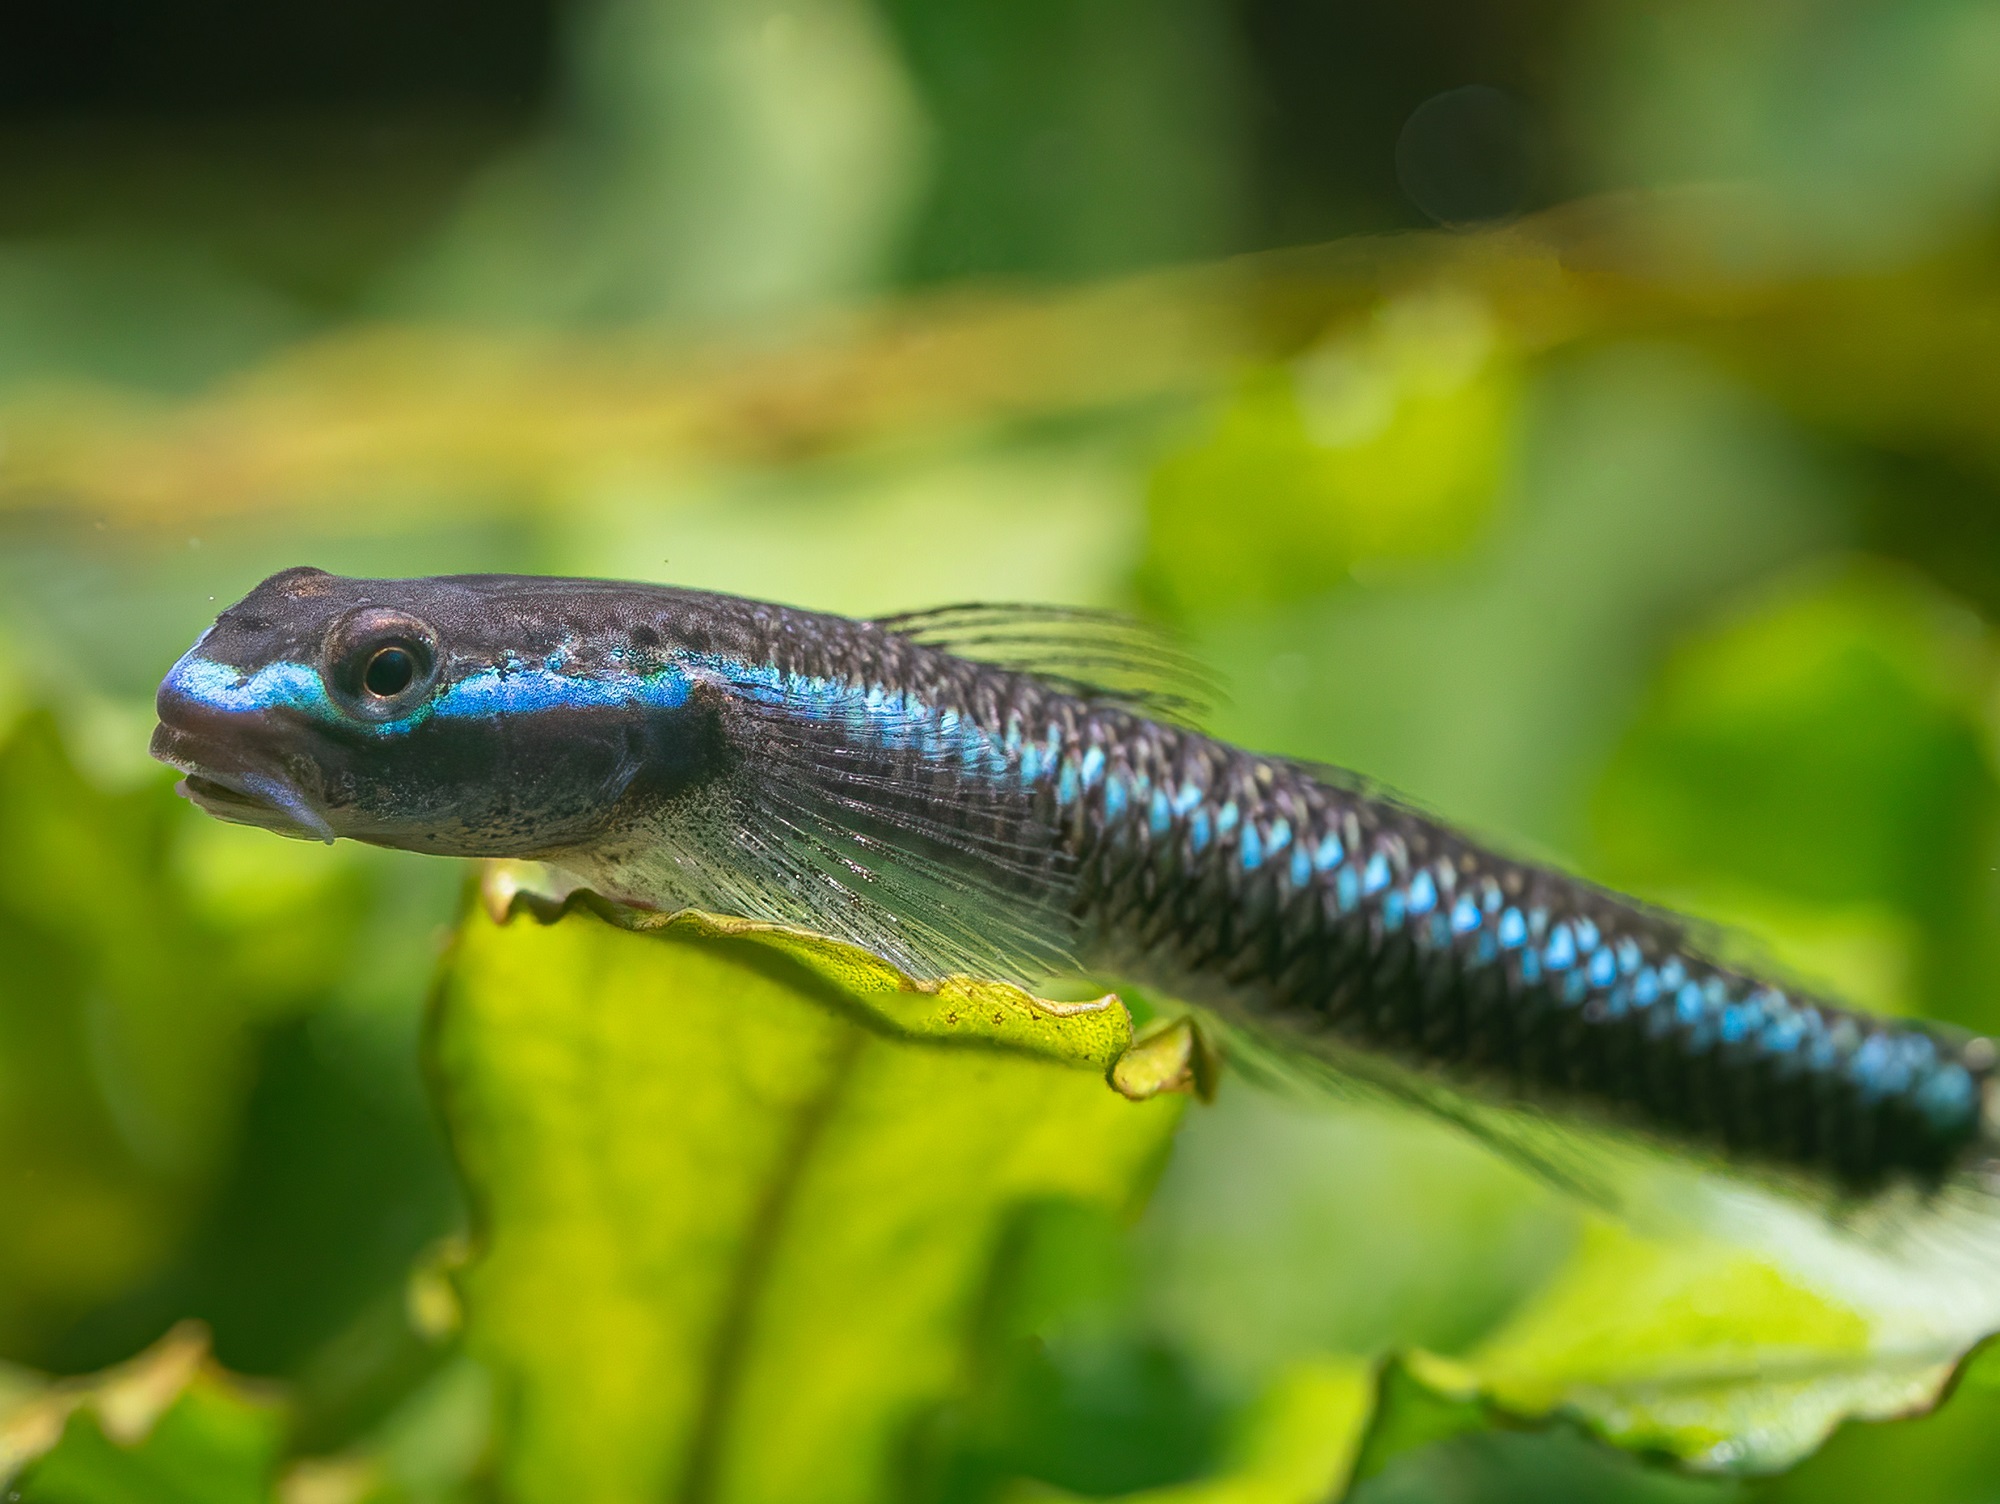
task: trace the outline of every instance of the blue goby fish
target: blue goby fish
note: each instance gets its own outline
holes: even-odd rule
[[[184,772],[183,793],[214,815],[294,836],[552,863],[616,902],[663,911],[692,907],[801,926],[869,949],[919,978],[959,972],[1028,982],[1084,967],[1208,1006],[1280,1057],[1304,1060],[1455,1119],[1534,1159],[1533,1135],[1503,1125],[1575,1123],[1858,1205],[1898,1189],[1926,1200],[1992,1179],[1995,1048],[1986,1040],[1853,1011],[1722,962],[1687,922],[1556,870],[1496,853],[1424,813],[1342,775],[1223,743],[1181,722],[1169,654],[1110,618],[1046,608],[962,607],[867,622],[660,585],[490,575],[363,581],[298,567],[273,576],[221,615],[160,685],[154,755]]]

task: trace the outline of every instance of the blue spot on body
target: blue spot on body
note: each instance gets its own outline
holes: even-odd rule
[[[1510,907],[1501,915],[1498,926],[1498,939],[1502,947],[1510,950],[1520,947],[1526,942],[1528,934],[1526,922],[1520,910]]]
[[[1327,834],[1319,843],[1313,856],[1313,864],[1319,871],[1328,871],[1340,865],[1345,857],[1343,845],[1335,834]]]
[[[1758,1039],[1759,1046],[1766,1054],[1779,1055],[1788,1054],[1798,1046],[1806,1031],[1804,1020],[1795,1014],[1787,1014],[1776,1018],[1765,1027]]]
[[[1437,893],[1435,882],[1428,869],[1418,873],[1408,885],[1406,900],[1408,911],[1415,915],[1427,914],[1437,903]]]
[[[1225,802],[1217,812],[1215,823],[1218,835],[1226,835],[1235,829],[1239,821],[1239,808],[1233,799]]]
[[[1064,806],[1072,804],[1078,798],[1080,781],[1078,771],[1074,763],[1065,760],[1058,777],[1057,792],[1057,801]]]
[[[1575,937],[1575,942],[1579,953],[1586,954],[1596,951],[1600,944],[1600,934],[1594,923],[1588,917],[1575,919],[1572,925]]]
[[[1558,971],[1568,969],[1576,960],[1576,951],[1570,928],[1567,924],[1559,924],[1554,927],[1543,953],[1543,962],[1548,969]]]
[[[1613,952],[1607,947],[1597,948],[1591,957],[1587,970],[1590,983],[1598,987],[1608,987],[1617,979],[1617,963]]]
[[[1633,980],[1633,997],[1636,1004],[1643,1007],[1651,1004],[1658,998],[1662,990],[1660,974],[1654,969],[1649,967],[1638,972]]]
[[[1311,881],[1313,870],[1310,854],[1302,844],[1294,848],[1290,865],[1290,881],[1295,888],[1305,888]]]
[[[1029,744],[1022,750],[1020,764],[1020,775],[1024,784],[1030,784],[1038,781],[1041,773],[1041,755],[1039,745]]]
[[[1084,753],[1080,767],[1080,775],[1084,789],[1094,788],[1102,776],[1106,761],[1104,752],[1098,746],[1092,746]]]
[[[1479,907],[1469,895],[1463,895],[1458,898],[1451,911],[1451,927],[1454,933],[1462,935],[1478,928],[1482,922],[1482,914]]]
[[[1172,812],[1167,796],[1163,790],[1155,789],[1151,796],[1149,811],[1149,828],[1154,835],[1163,835],[1171,828]]]
[[[1173,797],[1172,806],[1175,814],[1185,816],[1202,802],[1204,791],[1194,783],[1190,782],[1183,785]]]
[[[1914,1094],[1914,1101],[1931,1125],[1943,1132],[1956,1128],[1977,1111],[1978,1091],[1972,1074],[1956,1062],[1943,1065],[1930,1075]]]
[[[1702,988],[1696,983],[1688,982],[1679,989],[1675,1001],[1675,1012],[1680,1021],[1690,1025],[1698,1022],[1705,1015],[1706,999]]]
[[[1636,942],[1627,936],[1616,943],[1616,958],[1618,967],[1621,973],[1627,976],[1636,974],[1643,962],[1643,956],[1640,948]]]
[[[1339,867],[1335,881],[1336,900],[1343,911],[1352,911],[1358,904],[1360,896],[1360,886],[1358,876],[1352,864]]]
[[[1193,852],[1198,855],[1207,848],[1211,839],[1211,820],[1206,810],[1196,810],[1189,820],[1188,828],[1190,845]]]
[[[1848,1074],[1862,1089],[1864,1096],[1873,1099],[1900,1091],[1908,1084],[1909,1072],[1900,1050],[1891,1036],[1881,1033],[1869,1035],[1851,1059],[1848,1066]]]
[[[1405,915],[1405,905],[1403,896],[1400,892],[1392,891],[1384,896],[1379,907],[1383,929],[1394,932],[1402,927]]]
[[[1577,970],[1569,973],[1564,980],[1562,995],[1564,1002],[1571,1004],[1581,1002],[1587,994],[1589,989],[1588,979],[1583,971]]]
[[[1520,954],[1518,963],[1520,979],[1525,984],[1534,984],[1539,981],[1541,974],[1541,966],[1539,953],[1532,949],[1524,949]]]
[[[1268,853],[1274,855],[1288,847],[1292,841],[1292,829],[1287,819],[1281,816],[1271,822],[1266,842]]]
[[[1104,787],[1103,802],[1104,817],[1108,820],[1116,820],[1124,813],[1127,803],[1127,792],[1123,778],[1115,775],[1106,780]]]
[[[1386,854],[1378,852],[1369,859],[1363,874],[1362,881],[1363,892],[1372,895],[1386,888],[1389,884],[1391,876],[1390,866]]]
[[[1257,826],[1253,822],[1243,826],[1239,846],[1241,864],[1245,870],[1252,870],[1260,866],[1264,858],[1263,845]]]

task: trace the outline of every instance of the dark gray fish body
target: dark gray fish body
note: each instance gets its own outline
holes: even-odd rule
[[[1148,649],[1089,615],[976,607],[868,623],[666,587],[494,576],[363,582],[297,569],[274,577],[225,614],[161,685],[155,754],[187,771],[188,794],[222,818],[438,853],[547,859],[620,901],[655,908],[700,907],[802,925],[874,950],[919,976],[961,971],[1026,979],[1084,965],[1209,1005],[1278,1044],[1453,1117],[1492,1107],[1584,1121],[1860,1196],[1901,1182],[1928,1192],[1989,1158],[1990,1044],[1837,1008],[1710,960],[1674,918],[1552,870],[1498,856],[1409,807],[1299,764],[1248,753],[1153,714],[1157,701],[1095,682],[1149,671]]]

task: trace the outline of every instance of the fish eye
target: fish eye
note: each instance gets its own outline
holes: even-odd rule
[[[436,633],[424,622],[404,613],[383,608],[364,608],[336,625],[327,644],[324,677],[330,691],[350,712],[369,720],[389,719],[403,713],[435,683],[438,658]]]
[[[374,649],[362,670],[361,679],[363,688],[369,695],[382,699],[392,699],[407,690],[418,676],[417,659],[409,647],[399,643],[392,643]]]

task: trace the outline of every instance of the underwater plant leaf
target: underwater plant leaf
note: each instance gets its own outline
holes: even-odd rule
[[[1861,1253],[1847,1270],[1776,1257],[1702,1236],[1655,1241],[1609,1220],[1593,1220],[1569,1265],[1495,1332],[1461,1359],[1414,1351],[1401,1360],[1409,1376],[1449,1408],[1476,1405],[1513,1424],[1568,1419],[1610,1443],[1703,1472],[1766,1473],[1782,1470],[1810,1454],[1845,1420],[1888,1420],[1924,1412],[1942,1399],[1962,1358],[1992,1325],[1991,1301],[1957,1302],[1948,1286],[1899,1290],[1863,1274]],[[1370,1440],[1371,1468],[1397,1449]],[[1378,1434],[1393,1426],[1392,1402],[1377,1423]],[[1462,1414],[1444,1430],[1464,1429]]]
[[[1109,1071],[1133,1045],[1132,1015],[1115,993],[1070,1003],[1043,999],[1009,983],[952,975],[928,982],[913,979],[879,957],[856,946],[792,926],[688,910],[660,913],[617,905],[588,890],[567,887],[533,864],[492,860],[482,872],[481,897],[490,916],[503,923],[518,910],[550,922],[573,909],[585,910],[621,928],[694,939],[744,939],[798,963],[882,1028],[911,1039],[978,1040],[1061,1062]]]
[[[164,1504],[262,1504],[269,1499],[286,1425],[283,1410],[229,1378],[209,1358],[207,1332],[198,1323],[182,1323],[139,1357],[86,1378],[44,1381],[0,1374],[0,1489],[15,1483],[20,1492],[5,1495],[39,1504],[121,1504],[138,1499]]]
[[[556,924],[466,922],[439,994],[431,1044],[435,1082],[478,1216],[477,1252],[460,1275],[467,1350],[493,1373],[502,1425],[493,1466],[504,1497],[525,1503],[631,1499],[867,1501],[889,1493],[911,1425],[961,1386],[978,1301],[1005,1222],[1024,1203],[1055,1198],[1124,1209],[1150,1181],[1179,1112],[1178,1097],[1133,1104],[1106,1086],[1103,1016],[1123,1008],[1040,1014],[1026,996],[969,983],[955,1024],[944,992],[895,986],[857,958],[792,936],[738,933],[711,918],[671,920],[653,934],[621,933],[573,895]]]

